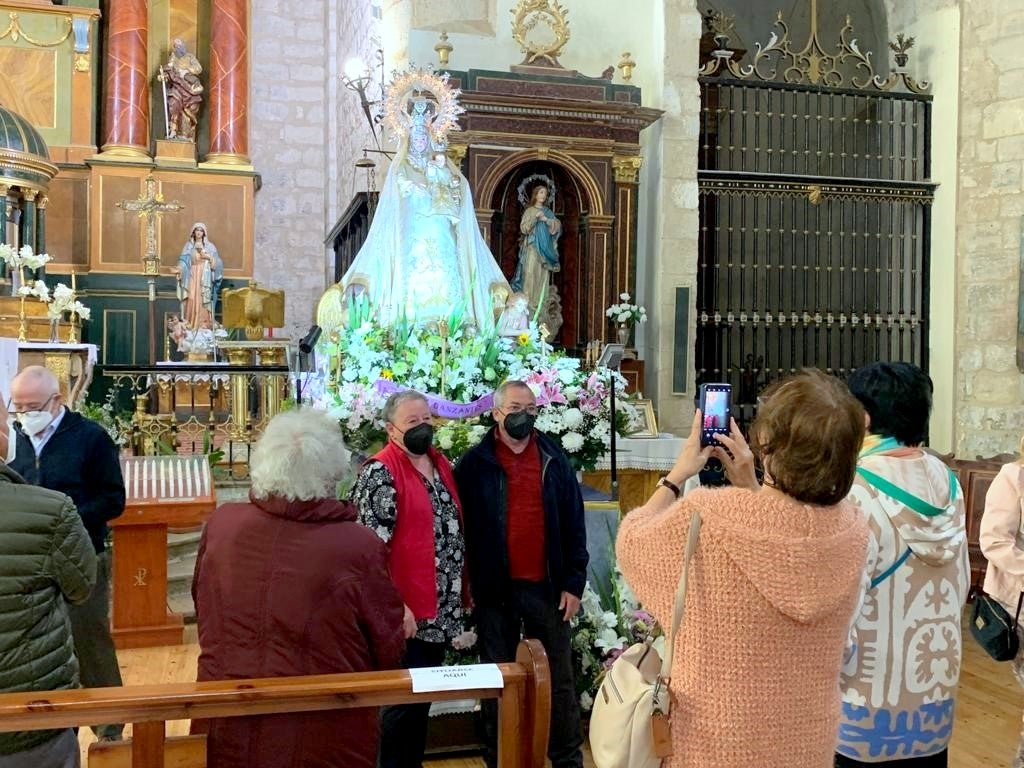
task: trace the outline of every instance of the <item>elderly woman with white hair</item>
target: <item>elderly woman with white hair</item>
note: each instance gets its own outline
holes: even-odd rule
[[[403,601],[389,578],[386,551],[378,536],[358,523],[356,508],[336,499],[338,485],[348,471],[349,459],[337,422],[318,410],[304,409],[278,415],[269,424],[250,458],[252,486],[248,503],[225,503],[215,511],[203,532],[193,586],[201,649],[197,680],[223,680],[370,671],[397,667],[404,650]],[[209,768],[269,768],[286,764],[370,768],[376,764],[379,720],[376,709],[345,710],[209,720],[195,725],[194,730],[207,732]]]

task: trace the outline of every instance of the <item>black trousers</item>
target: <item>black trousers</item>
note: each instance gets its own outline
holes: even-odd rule
[[[835,768],[878,768],[883,765],[892,768],[948,768],[948,750],[944,750],[936,754],[924,757],[901,759],[870,763],[858,761],[842,755],[837,754],[835,760]]]
[[[548,656],[552,681],[552,706],[548,755],[554,768],[583,768],[581,747],[583,742],[579,703],[576,694],[571,652],[569,623],[563,620],[563,614],[558,608],[558,599],[553,597],[548,584],[518,581],[512,583],[509,597],[502,606],[477,606],[475,613],[481,661],[485,663],[514,662],[520,636],[538,639],[543,645]],[[497,703],[493,700],[485,700],[482,705],[486,750],[485,759],[489,768],[497,766]]]
[[[379,765],[383,768],[421,768],[426,744],[430,703],[425,704],[401,705],[382,708]],[[444,643],[427,642],[413,638],[408,640],[402,665],[407,669],[440,666],[444,663],[446,647]]]

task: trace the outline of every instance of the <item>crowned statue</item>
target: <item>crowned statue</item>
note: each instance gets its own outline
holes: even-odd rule
[[[466,322],[481,328],[491,328],[510,291],[508,283],[479,231],[468,181],[446,154],[448,132],[458,130],[457,117],[463,110],[457,103],[458,91],[447,84],[447,77],[419,69],[398,76],[389,87],[385,100],[386,122],[399,139],[399,148],[387,175],[367,238],[346,274],[323,297],[318,308],[318,322],[328,333],[343,325],[348,298],[365,292],[382,326],[391,326],[402,317],[412,322],[429,322],[447,318],[455,307],[463,306]]]

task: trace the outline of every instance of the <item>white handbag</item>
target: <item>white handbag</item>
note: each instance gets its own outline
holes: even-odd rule
[[[633,645],[617,658],[606,674],[596,696],[591,716],[589,738],[595,768],[659,768],[663,758],[671,755],[671,743],[668,725],[670,698],[668,687],[672,664],[674,643],[684,612],[689,564],[697,543],[702,518],[696,510],[691,519],[682,570],[675,596],[671,628],[662,659],[650,641]]]

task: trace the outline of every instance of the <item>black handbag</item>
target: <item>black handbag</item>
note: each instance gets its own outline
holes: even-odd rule
[[[1024,591],[1020,595],[1015,616],[1011,619],[1010,615],[996,599],[983,592],[978,592],[975,598],[970,625],[971,632],[975,639],[991,658],[1000,662],[1013,660],[1017,655],[1019,648],[1019,639],[1017,629],[1018,622],[1024,600]]]

